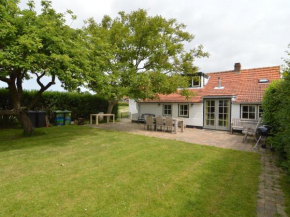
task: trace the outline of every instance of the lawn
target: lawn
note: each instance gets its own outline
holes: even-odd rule
[[[258,177],[260,170],[260,156],[257,154],[197,145],[187,143],[128,134],[121,132],[106,131],[79,126],[67,126],[38,129],[35,137],[27,138],[21,136],[21,130],[0,130],[0,216],[133,216],[256,216],[256,197],[258,186]]]

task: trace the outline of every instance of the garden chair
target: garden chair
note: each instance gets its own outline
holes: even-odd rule
[[[245,129],[241,132],[244,134],[243,143],[247,142],[248,135],[249,136],[253,136],[257,142],[258,139],[256,135],[257,133],[257,128],[260,126],[261,122],[261,118],[259,118],[257,124],[253,127],[245,127]]]
[[[163,132],[163,125],[164,127],[163,118],[161,116],[157,116],[159,117],[156,117],[156,132],[158,129],[159,126]]]
[[[146,125],[145,123],[146,127],[146,129],[147,131],[150,127],[152,131],[153,130],[155,125],[153,119],[153,117],[148,115],[147,117],[146,115]]]
[[[172,117],[166,117],[165,120],[165,128],[168,130],[170,127],[171,133],[172,133],[174,129],[174,127]]]

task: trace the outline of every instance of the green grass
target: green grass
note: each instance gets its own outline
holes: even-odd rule
[[[118,117],[121,118],[129,118],[130,113],[129,112],[129,108],[128,104],[121,103],[123,104],[119,104],[118,107]]]
[[[285,211],[289,217],[290,215],[290,181],[289,176],[288,174],[284,174],[282,175],[281,176],[281,181],[280,179],[282,189],[285,197]]]
[[[121,132],[106,131],[79,126],[65,126],[39,129],[34,137],[29,138],[21,136],[21,130],[0,130],[0,216],[137,216],[256,216],[256,195],[258,187],[258,177],[260,170],[260,156],[257,154],[197,145],[187,143],[128,134]]]

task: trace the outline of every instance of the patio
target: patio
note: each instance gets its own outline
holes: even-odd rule
[[[145,130],[143,124],[133,123],[129,121],[122,121],[115,124],[104,124],[98,125],[91,124],[85,126],[88,126],[102,129],[111,130],[123,131],[135,134],[144,135],[152,137],[156,137],[160,138],[169,139],[187,142],[191,143],[218,147],[222,148],[226,148],[244,151],[255,151],[253,148],[254,142],[253,138],[249,138],[247,143],[243,143],[243,135],[238,133],[231,134],[230,132],[226,131],[220,131],[201,129],[189,128],[185,128],[183,133],[180,132],[180,127],[177,134],[173,134],[168,132]]]

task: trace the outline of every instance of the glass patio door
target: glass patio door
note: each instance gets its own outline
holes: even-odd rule
[[[205,107],[204,122],[205,128],[211,129],[228,130],[230,129],[230,101],[227,99],[208,99],[210,100],[205,100]]]

